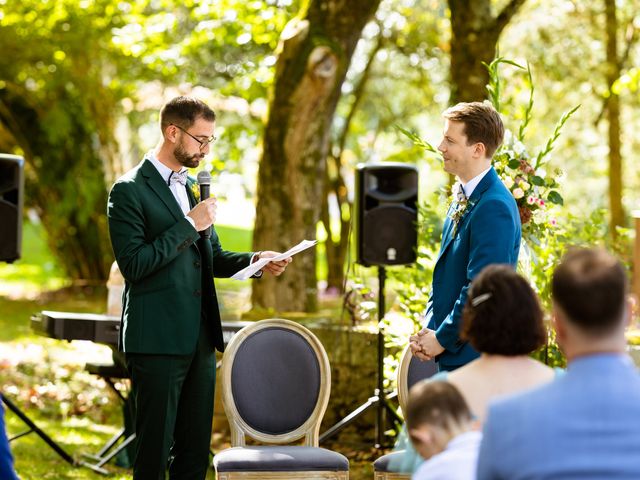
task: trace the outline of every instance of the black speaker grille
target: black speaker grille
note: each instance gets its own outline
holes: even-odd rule
[[[416,211],[402,206],[381,206],[365,213],[363,219],[363,251],[362,260],[367,264],[401,265],[414,262],[416,258],[415,248],[417,243],[416,220]]]

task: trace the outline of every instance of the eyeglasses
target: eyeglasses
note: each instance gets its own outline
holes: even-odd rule
[[[197,142],[200,144],[200,150],[202,150],[208,145],[216,141],[217,137],[213,135],[205,140],[201,140],[198,138],[194,136],[187,131],[181,127],[175,124],[169,124],[173,126],[174,126],[182,131],[192,138]]]

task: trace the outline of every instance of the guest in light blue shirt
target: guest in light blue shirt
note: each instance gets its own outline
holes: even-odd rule
[[[627,299],[627,275],[621,263],[602,249],[577,249],[569,252],[554,272],[552,286],[554,322],[558,341],[568,360],[568,372],[551,383],[535,390],[498,401],[490,407],[480,451],[477,475],[478,480],[499,479],[519,480],[530,479],[558,479],[569,480],[602,479],[640,479],[640,376],[626,353],[625,329],[630,319],[630,306]]]

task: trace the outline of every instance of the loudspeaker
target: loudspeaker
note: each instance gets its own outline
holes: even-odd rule
[[[364,164],[358,165],[356,169],[355,203],[356,219],[356,261],[364,266],[379,265],[398,265],[411,263],[416,261],[417,230],[418,171],[413,165],[390,163]]]
[[[22,224],[24,172],[24,159],[19,156],[4,154],[0,154],[0,261],[12,262],[20,258],[21,254],[22,232]]]

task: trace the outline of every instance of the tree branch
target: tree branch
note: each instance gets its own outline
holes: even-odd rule
[[[497,31],[498,34],[504,29],[511,19],[517,12],[520,8],[527,0],[511,0],[502,10],[496,18],[494,25],[494,27]]]

